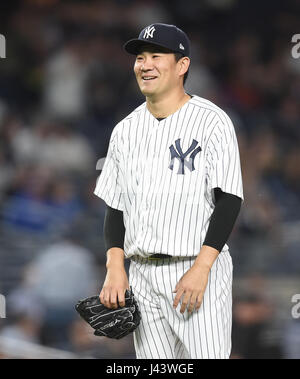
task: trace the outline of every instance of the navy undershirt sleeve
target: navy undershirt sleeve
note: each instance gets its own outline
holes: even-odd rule
[[[113,247],[118,247],[122,249],[124,248],[124,244],[125,230],[123,219],[123,212],[119,210],[112,208],[107,205],[104,221],[104,226],[103,230],[104,234],[104,240],[106,251]]]
[[[205,240],[203,244],[214,248],[221,251],[231,233],[241,207],[242,200],[238,196],[223,192],[218,188],[214,190],[215,198],[215,208],[212,214]],[[125,229],[123,219],[123,212],[112,208],[107,205],[104,222],[104,239],[106,250],[115,247],[124,248],[124,243]]]
[[[242,199],[236,196],[222,191],[218,188],[214,189],[215,199],[215,208],[212,214],[211,218],[207,232],[206,237],[203,244],[214,248],[220,252],[224,246],[228,239],[233,229],[236,220],[240,211]]]

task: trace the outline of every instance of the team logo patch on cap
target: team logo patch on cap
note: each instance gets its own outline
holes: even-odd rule
[[[153,34],[155,30],[155,27],[153,26],[148,26],[145,30],[143,37],[143,38],[147,39],[149,38],[153,38]]]
[[[181,42],[179,45],[179,47],[181,50],[185,50],[185,48],[182,44]]]

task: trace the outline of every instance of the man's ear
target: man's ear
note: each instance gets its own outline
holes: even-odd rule
[[[179,70],[180,69],[179,73],[180,75],[184,75],[188,70],[190,65],[190,58],[188,57],[182,57],[178,62],[178,63],[180,66]]]

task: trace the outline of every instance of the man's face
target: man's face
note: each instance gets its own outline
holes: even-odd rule
[[[134,69],[137,81],[141,91],[145,96],[150,97],[167,94],[176,86],[182,85],[182,80],[179,74],[179,65],[175,59],[175,55],[163,49],[150,45],[140,48],[140,52],[136,57]]]

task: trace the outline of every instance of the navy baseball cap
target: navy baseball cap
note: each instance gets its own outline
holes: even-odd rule
[[[140,52],[139,50],[142,45],[149,44],[165,48],[170,50],[173,52],[180,53],[184,56],[190,57],[190,42],[186,34],[180,29],[174,25],[165,24],[161,23],[154,23],[144,28],[139,34],[138,38],[132,39],[125,43],[123,47],[127,52],[131,54],[136,55]]]

